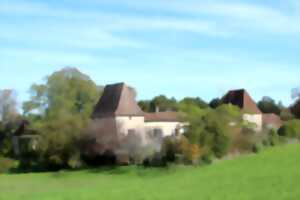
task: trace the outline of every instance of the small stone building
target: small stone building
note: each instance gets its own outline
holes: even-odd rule
[[[135,99],[136,95],[135,90],[124,83],[116,83],[118,84],[107,85],[104,90],[103,94],[95,108],[92,116],[95,135],[100,134],[106,136],[99,138],[99,143],[101,143],[103,149],[108,149],[112,150],[122,146],[122,141],[134,136],[139,137],[141,145],[147,144],[152,138],[162,138],[166,136],[176,135],[183,132],[184,125],[181,121],[178,112],[164,112],[146,113],[141,110]],[[103,144],[103,140],[107,141]]]
[[[279,128],[282,124],[280,117],[275,114],[263,114],[249,94],[245,89],[242,89],[238,90],[233,90],[229,91],[222,99],[222,102],[226,104],[230,104],[235,105],[241,108],[243,112],[243,120],[247,121],[256,125],[255,131],[261,131],[263,127],[264,128],[275,128],[275,129]]]

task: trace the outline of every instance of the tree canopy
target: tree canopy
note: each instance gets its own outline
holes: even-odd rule
[[[296,116],[298,118],[300,118],[300,87],[298,88],[296,88],[292,90],[292,96],[295,100],[296,99],[294,104],[291,106],[291,110],[292,114]]]
[[[74,159],[79,157],[79,150],[76,146],[81,133],[87,126],[89,120],[94,106],[100,97],[102,87],[99,87],[86,75],[74,68],[65,68],[47,77],[44,84],[33,84],[30,91],[31,95],[30,100],[24,103],[23,107],[25,116],[39,115],[39,118],[29,118],[37,120],[31,121],[31,125],[43,136],[40,147],[41,158],[43,158],[42,162],[52,167],[59,166],[69,166],[71,164],[76,165]]]
[[[24,103],[23,106],[24,113],[26,114],[30,113],[34,111],[40,114],[48,117],[53,116],[59,116],[63,113],[76,114],[80,113],[82,116],[86,117],[90,115],[92,111],[93,107],[99,98],[101,92],[97,86],[88,76],[83,74],[75,68],[65,68],[61,70],[54,73],[46,78],[46,84],[33,84],[30,90],[31,96],[30,100]]]
[[[264,97],[257,103],[257,104],[260,110],[264,113],[273,113],[279,115],[280,115],[281,111],[283,107],[281,103],[276,104],[275,100],[270,97],[266,97],[268,96]]]
[[[5,123],[15,119],[18,114],[17,109],[17,104],[16,95],[15,91],[11,90],[0,90],[0,121],[2,121]]]

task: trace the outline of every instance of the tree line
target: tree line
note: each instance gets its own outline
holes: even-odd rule
[[[88,166],[82,158],[82,148],[85,144],[86,130],[90,122],[90,117],[94,107],[102,94],[103,86],[99,86],[88,76],[73,68],[65,68],[48,76],[43,84],[33,84],[30,89],[30,99],[22,104],[23,114],[18,113],[16,95],[12,90],[0,90],[0,166],[6,166],[5,170],[12,166],[22,169],[35,170],[54,170],[64,168],[78,168]],[[172,162],[195,163],[209,163],[215,158],[222,158],[230,153],[239,152],[256,152],[264,146],[274,145],[288,138],[300,138],[300,89],[292,91],[296,102],[288,108],[269,97],[265,97],[258,102],[258,107],[265,113],[276,113],[286,122],[279,130],[268,130],[258,136],[254,133],[252,128],[253,124],[242,122],[242,112],[239,108],[232,105],[223,105],[221,99],[216,98],[209,102],[197,97],[186,97],[179,101],[174,98],[169,98],[164,95],[157,96],[150,100],[142,100],[138,102],[143,111],[147,112],[164,111],[179,111],[183,119],[189,123],[185,134],[180,139],[173,137],[166,137],[159,152],[153,152],[152,156],[143,160],[148,165]],[[25,150],[20,155],[16,157],[13,151],[13,137],[16,132],[31,130],[30,134],[39,136],[38,149],[25,149],[33,145],[24,145]],[[17,165],[13,162],[12,159],[17,160]],[[22,125],[27,128],[22,130]]]

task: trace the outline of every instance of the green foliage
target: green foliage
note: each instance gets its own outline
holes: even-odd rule
[[[173,111],[177,110],[177,103],[176,99],[172,98],[169,98],[164,95],[154,97],[152,100],[149,100],[139,101],[139,105],[140,105],[142,110],[146,112],[155,112],[158,107],[159,111]]]
[[[85,117],[89,117],[92,111],[93,107],[97,101],[99,97],[100,92],[96,84],[89,78],[75,69],[70,68],[66,68],[62,70],[57,72],[56,72],[47,78],[46,84],[39,85],[35,84],[31,87],[31,100],[24,103],[23,108],[25,114],[31,113],[32,111],[36,111],[49,117],[55,118],[57,115],[61,115],[65,112],[73,114],[81,113],[80,114]]]
[[[152,100],[142,100],[138,102],[139,105],[143,111],[148,112],[155,112],[158,107],[159,111],[177,111],[179,108],[180,110],[181,105],[192,105],[196,106],[200,108],[206,108],[209,106],[208,105],[205,101],[198,97],[187,97],[178,102],[173,98],[169,98],[163,95],[162,95],[154,97]]]
[[[268,149],[256,155],[242,156],[236,159],[220,161],[216,164],[204,167],[176,166],[170,166],[167,168],[146,168],[137,166],[109,168],[101,168],[89,170],[73,171],[63,171],[52,173],[32,173],[11,175],[9,174],[0,175],[0,199],[7,200],[47,200],[52,199],[59,200],[74,199],[78,200],[95,199],[105,199],[114,200],[125,199],[136,200],[147,199],[164,200],[168,199],[177,200],[190,199],[209,200],[266,200],[298,199],[300,192],[299,188],[300,180],[299,168],[300,162],[300,144],[289,145],[281,146]]]
[[[15,161],[11,159],[2,157],[0,157],[0,174],[2,173],[6,173],[8,172],[15,167]]]
[[[300,118],[300,98],[292,105],[291,110],[292,114],[298,118]]]
[[[5,124],[0,122],[0,156],[11,157],[13,156],[12,137],[17,127],[17,122],[15,121],[11,121],[6,123]]]
[[[271,146],[274,146],[279,144],[280,143],[280,139],[277,131],[273,129],[272,128],[269,132],[268,136],[268,140],[269,140]]]
[[[203,153],[198,144],[191,144],[185,136],[177,137],[169,136],[164,139],[162,147],[161,153],[163,156],[164,161],[169,162],[175,162],[179,164],[198,164],[199,160]]]
[[[262,151],[263,147],[263,145],[259,143],[257,143],[253,145],[252,149],[253,153],[258,153]]]
[[[189,140],[192,144],[197,144],[205,150],[205,154],[212,154],[217,157],[221,157],[225,155],[228,151],[230,146],[230,140],[231,134],[236,126],[241,125],[241,112],[239,108],[235,106],[231,105],[222,105],[214,109],[202,109],[197,106],[189,104],[183,104],[180,108],[181,112],[183,112],[183,117],[188,123],[186,135]]]
[[[209,111],[206,109],[202,109],[199,107],[195,105],[191,104],[187,104],[181,103],[179,109],[182,114],[181,114],[184,121],[188,122],[188,124],[185,135],[187,136],[190,142],[194,144],[198,144],[200,140],[200,137],[203,132],[204,128],[203,118]]]
[[[205,127],[200,139],[200,144],[205,147],[210,149],[215,156],[219,158],[220,158],[226,154],[228,150],[229,146],[229,135],[228,128],[221,123],[213,115],[209,115],[204,118]]]
[[[47,118],[43,121],[42,121],[34,127],[41,132],[41,139],[40,144],[41,148],[40,151],[41,161],[46,168],[50,168],[69,167],[79,166],[80,160],[75,160],[79,158],[80,152],[79,143],[83,129],[87,126],[87,119],[82,118],[82,116],[78,115],[72,115],[65,113],[59,116],[55,119]]]
[[[300,120],[292,120],[285,122],[283,126],[278,130],[278,134],[281,136],[287,137],[296,138],[300,139]]]
[[[72,68],[66,68],[54,73],[48,77],[45,84],[37,85],[36,84],[31,87],[31,97],[30,101],[24,103],[23,108],[26,115],[31,121],[31,127],[39,132],[41,136],[39,155],[39,162],[48,168],[73,167],[77,167],[81,165],[80,156],[78,145],[83,129],[86,128],[94,106],[99,98],[100,93],[99,88],[89,77],[83,74],[76,69]],[[38,115],[34,114],[38,111]]]
[[[205,101],[198,97],[195,98],[191,97],[187,97],[183,99],[179,102],[179,104],[183,104],[194,105],[200,108],[205,109],[203,108],[208,108],[208,104]]]
[[[215,98],[213,99],[209,102],[209,106],[214,109],[221,105],[222,105],[222,100],[219,98]]]
[[[161,96],[154,97],[151,102],[150,104],[150,108],[153,113],[156,109],[158,107],[160,111],[168,111],[172,110],[173,111],[177,109],[177,102],[175,98],[167,98],[167,97],[163,95],[159,95]]]
[[[6,124],[7,123],[11,123],[9,122],[15,121],[16,117],[18,116],[17,107],[16,92],[12,90],[0,90],[0,121],[1,121]]]
[[[258,105],[259,109],[264,113],[273,113],[279,115],[280,115],[282,109],[282,105],[280,104],[276,104],[275,100],[271,99],[273,98],[267,97],[263,97],[262,100],[259,101],[257,105]]]
[[[149,100],[142,100],[138,102],[139,107],[145,112],[150,112],[151,110],[151,101]]]

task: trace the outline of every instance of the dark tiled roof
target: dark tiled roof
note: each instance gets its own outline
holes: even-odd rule
[[[180,118],[179,113],[177,112],[158,112],[154,113],[145,113],[145,122],[176,122],[181,121]]]
[[[235,105],[239,107],[245,112],[253,114],[260,114],[262,113],[258,107],[257,106],[255,102],[250,96],[246,90],[242,89],[238,90],[234,90],[230,91],[222,98],[222,102],[227,104],[231,104]]]
[[[107,85],[105,88],[103,94],[95,108],[93,113],[92,118],[97,118],[113,116],[143,116],[144,113],[142,111],[138,105],[135,99],[135,94],[134,89],[129,87],[124,83],[117,83],[119,84]]]

